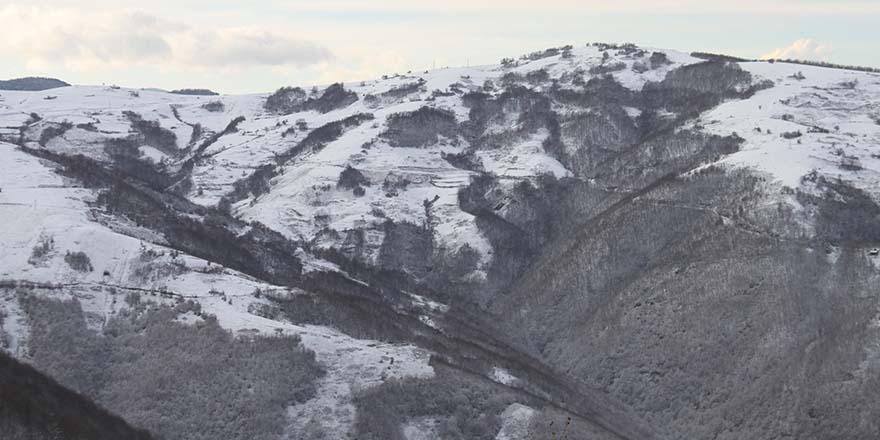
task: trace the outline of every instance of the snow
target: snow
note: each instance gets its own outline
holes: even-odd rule
[[[309,420],[314,420],[325,428],[330,438],[352,438],[352,427],[356,416],[352,398],[356,392],[381,384],[387,380],[409,377],[430,378],[435,373],[429,364],[430,352],[409,344],[393,344],[372,340],[352,338],[330,327],[310,325],[297,325],[253,315],[248,311],[251,305],[264,301],[242,291],[227,291],[225,298],[203,292],[203,284],[177,285],[178,291],[192,294],[192,299],[200,304],[203,312],[215,316],[222,327],[242,336],[287,334],[299,336],[302,346],[315,352],[317,361],[326,369],[327,374],[318,380],[316,397],[288,409],[290,429],[301,427]],[[99,330],[109,317],[125,308],[122,295],[132,288],[142,292],[143,286],[134,285],[109,287],[103,284],[86,284],[68,286],[64,294],[53,291],[39,291],[39,294],[59,299],[76,298],[82,306],[90,328]],[[12,337],[8,351],[16,355],[23,355],[23,344],[28,332],[13,289],[8,289],[0,299],[0,312],[4,313],[3,332]],[[233,272],[214,279],[217,287],[228,288],[248,283]],[[203,318],[189,312],[176,317],[179,322],[194,324]],[[159,297],[159,291],[141,297],[147,301],[173,303],[174,299]]]
[[[206,297],[199,300],[204,312],[216,315],[221,326],[239,333],[273,335],[280,333],[300,336],[303,346],[315,352],[317,361],[326,368],[327,374],[318,380],[316,397],[287,409],[292,431],[310,421],[322,426],[331,438],[353,438],[352,428],[356,414],[353,399],[354,394],[364,389],[376,386],[389,379],[409,377],[422,378],[432,377],[434,372],[429,363],[430,352],[408,344],[393,344],[370,340],[354,339],[330,327],[307,325],[298,325],[267,319],[247,313],[248,305],[258,300],[247,297],[234,300],[232,305],[218,297]]]
[[[402,428],[404,438],[407,440],[432,440],[440,438],[438,430],[438,422],[435,418],[429,417],[419,417],[405,422]]]
[[[588,69],[602,63],[602,52],[595,46],[573,47],[571,59],[559,55],[528,62],[520,61],[516,67],[482,66],[447,68],[396,75],[383,79],[345,84],[362,98],[352,105],[323,114],[311,110],[282,116],[266,113],[262,106],[268,93],[236,96],[186,96],[159,91],[92,86],[76,86],[50,91],[57,99],[45,100],[42,92],[3,92],[0,107],[0,127],[9,127],[12,135],[34,112],[44,118],[29,129],[37,133],[51,122],[93,123],[97,132],[74,127],[58,139],[51,140],[46,147],[69,154],[78,153],[105,160],[104,140],[129,136],[132,127],[122,111],[131,110],[175,133],[180,151],[189,153],[175,159],[151,146],[140,146],[143,157],[156,163],[164,160],[173,171],[183,158],[189,158],[193,148],[224,129],[235,117],[244,116],[236,131],[222,136],[206,149],[192,171],[193,188],[187,198],[204,206],[214,206],[233,189],[233,184],[302,140],[313,129],[358,113],[373,113],[375,119],[353,128],[319,152],[305,154],[284,166],[283,174],[273,179],[270,193],[238,203],[233,211],[243,219],[259,221],[294,239],[314,242],[319,247],[342,247],[350,230],[365,230],[365,262],[375,264],[384,236],[383,225],[388,219],[432,228],[438,254],[453,254],[466,244],[480,255],[478,267],[467,278],[483,279],[492,260],[493,249],[476,225],[474,217],[458,207],[458,192],[469,184],[475,173],[455,168],[441,158],[441,153],[457,153],[467,146],[463,141],[444,140],[426,148],[393,148],[378,137],[386,128],[384,121],[389,115],[430,106],[452,111],[460,122],[470,118],[460,94],[433,97],[433,91],[478,90],[488,79],[499,85],[502,75],[512,72],[524,75],[544,68],[555,79],[581,68],[585,81],[595,76]],[[544,129],[521,141],[500,150],[479,151],[477,155],[486,170],[513,182],[548,173],[561,178],[572,173],[543,151],[541,143],[548,135]],[[639,89],[648,81],[660,81],[668,70],[699,60],[679,52],[665,51],[672,64],[641,73],[634,72],[631,65],[650,56],[651,48],[638,59],[611,49],[606,63],[624,62],[628,68],[612,74],[626,87]],[[364,170],[372,183],[362,197],[335,187],[340,173],[348,165]],[[381,186],[388,176],[408,179],[414,183],[392,195]],[[421,84],[418,90],[400,98],[382,94],[411,84]],[[209,111],[203,106],[210,102],[222,102],[222,111]],[[363,98],[369,94],[380,99],[378,106],[367,104]],[[190,144],[195,125],[201,126],[202,134]],[[423,202],[436,199],[427,217]],[[298,120],[306,122],[308,130],[295,129]],[[310,93],[321,94],[322,86]]]
[[[534,177],[544,174],[551,174],[558,178],[568,177],[572,175],[559,161],[545,153],[542,143],[549,135],[548,131],[542,128],[528,139],[522,142],[515,143],[500,149],[478,151],[477,156],[482,161],[483,167],[486,171],[503,177],[526,178]]]
[[[164,153],[153,147],[148,145],[145,145],[138,148],[142,156],[154,163],[157,164],[161,163],[163,160],[168,159],[168,156]]]
[[[171,104],[198,102],[204,97],[175,95],[159,91],[128,89],[118,89],[96,86],[74,86],[43,92],[1,91],[6,102],[0,103],[0,126],[14,127],[21,126],[28,118],[31,113],[35,113],[43,118],[43,122],[83,124],[93,123],[99,133],[109,136],[121,137],[127,135],[130,129],[129,121],[123,116],[123,111],[132,111],[141,115],[147,120],[159,121],[162,126],[178,133],[178,146],[183,148],[189,137],[189,127],[175,119],[171,110]],[[57,99],[49,100],[42,99],[51,92]]]
[[[525,74],[543,69],[547,71],[551,78],[559,78],[566,74],[581,71],[585,81],[604,75],[600,73],[590,73],[591,68],[604,65],[608,66],[621,63],[626,66],[622,69],[610,73],[613,78],[624,87],[636,91],[641,91],[647,82],[658,82],[663,80],[667,73],[679,67],[704,61],[688,54],[672,50],[640,47],[646,53],[637,59],[634,55],[619,54],[619,49],[602,50],[595,46],[581,46],[572,48],[571,53],[571,58],[565,58],[560,55],[544,58],[529,62],[520,61],[519,65],[509,70],[514,73]],[[670,63],[640,73],[633,69],[633,65],[639,62],[646,63],[654,51],[665,53]],[[603,61],[603,52],[608,52],[609,59]]]
[[[759,92],[749,99],[728,101],[702,115],[699,120],[708,132],[725,136],[734,133],[746,139],[741,151],[723,158],[719,163],[727,166],[752,168],[769,174],[781,185],[793,188],[801,187],[801,178],[815,170],[821,175],[841,179],[880,197],[880,125],[871,118],[880,112],[880,76],[868,73],[781,63],[761,63],[741,63],[742,67],[757,77],[774,81],[775,86]],[[781,133],[799,131],[804,135],[796,139],[783,139]],[[851,160],[863,169],[857,170],[840,166],[847,160]],[[812,127],[824,128],[828,133],[810,132]],[[842,85],[851,81],[856,81],[855,87],[851,89]],[[791,77],[799,72],[805,77],[802,81]]]
[[[293,238],[310,240],[326,228],[341,232],[341,239],[345,239],[345,232],[364,227],[377,232],[368,236],[372,250],[368,261],[375,262],[381,242],[383,226],[387,218],[423,226],[427,221],[423,201],[437,199],[432,208],[437,241],[452,253],[466,243],[481,251],[487,264],[490,246],[477,229],[472,216],[459,210],[457,195],[459,190],[469,184],[472,173],[454,168],[440,157],[441,151],[458,152],[461,148],[450,145],[427,149],[392,147],[380,139],[367,150],[362,148],[365,142],[376,139],[386,129],[383,122],[369,122],[351,130],[319,152],[304,155],[285,167],[285,173],[274,180],[272,191],[252,201],[243,202],[236,206],[237,213],[247,220],[256,220]],[[364,171],[371,184],[359,198],[350,189],[336,188],[340,173],[348,165]],[[423,104],[408,102],[375,112],[376,121],[383,121],[389,114],[419,109]],[[390,177],[410,180],[411,184],[394,195],[383,189],[383,182]],[[338,246],[340,242],[332,241],[326,246]]]
[[[17,149],[11,144],[0,143],[0,155],[4,162],[12,165],[0,178],[0,218],[4,219],[4,226],[0,231],[0,243],[4,244],[0,256],[0,279],[36,282],[77,284],[99,286],[132,286],[149,289],[165,289],[193,297],[205,296],[213,289],[222,290],[232,295],[250,295],[257,287],[269,287],[222,267],[211,268],[206,260],[184,255],[173,259],[171,249],[143,242],[137,238],[119,233],[106,225],[95,222],[87,204],[96,198],[91,190],[70,186],[45,163]],[[64,256],[68,252],[85,252],[95,270],[84,273],[73,270],[65,261]],[[41,243],[51,240],[53,244],[47,256],[33,260],[33,249]],[[143,257],[150,252],[157,254],[146,264]],[[143,270],[148,265],[156,270]],[[173,272],[174,267],[183,268]]]
[[[15,137],[33,112],[44,118],[26,128],[35,135],[56,123],[93,124],[95,130],[75,127],[45,145],[45,149],[106,160],[104,141],[129,136],[132,127],[122,111],[130,110],[176,133],[180,157],[173,157],[149,145],[139,146],[142,156],[154,162],[168,162],[172,168],[191,153],[190,138],[197,123],[204,130],[194,145],[221,131],[236,117],[245,116],[237,131],[220,137],[195,165],[190,200],[210,207],[218,203],[235,182],[301,141],[309,132],[300,130],[284,135],[301,118],[313,129],[358,113],[374,113],[375,119],[352,128],[318,152],[304,154],[284,165],[268,193],[236,204],[233,212],[246,221],[256,220],[292,238],[311,242],[318,247],[342,247],[348,232],[364,229],[367,262],[376,263],[387,219],[431,228],[439,253],[454,253],[466,244],[480,255],[479,266],[469,277],[482,279],[492,260],[493,249],[473,218],[458,206],[458,192],[469,185],[476,173],[455,168],[441,157],[442,153],[460,153],[468,146],[464,140],[443,139],[424,148],[395,148],[380,138],[389,115],[430,106],[452,111],[460,122],[469,119],[460,95],[431,98],[434,90],[449,91],[456,83],[464,90],[474,90],[488,80],[496,83],[508,72],[524,75],[544,68],[554,80],[580,70],[585,81],[597,76],[588,70],[602,63],[602,50],[591,46],[573,48],[571,59],[557,55],[509,67],[485,66],[441,69],[345,85],[363,99],[349,106],[323,114],[311,111],[282,116],[267,114],[262,107],[267,94],[204,97],[169,94],[161,91],[78,86],[43,92],[0,92],[0,134]],[[175,302],[174,296],[196,300],[205,312],[216,315],[221,326],[241,335],[296,334],[327,370],[313,399],[289,408],[289,438],[309,419],[327,428],[329,438],[349,438],[356,415],[352,395],[392,378],[433,376],[429,352],[409,344],[398,345],[352,338],[330,327],[293,324],[253,315],[254,307],[269,305],[268,296],[285,297],[306,292],[271,285],[189,255],[173,255],[160,234],[91,209],[97,193],[80,187],[53,172],[53,165],[25,153],[11,144],[0,142],[0,220],[0,280],[66,284],[65,296],[80,300],[91,328],[98,329],[125,306],[121,295],[137,291],[158,302]],[[779,63],[740,63],[757,78],[773,80],[776,85],[747,99],[727,101],[696,119],[706,132],[726,136],[735,132],[745,139],[742,150],[718,160],[721,166],[748,168],[772,177],[776,185],[810,190],[800,179],[811,172],[842,179],[880,199],[880,85],[880,75]],[[547,173],[562,179],[572,173],[542,150],[547,130],[539,130],[504,148],[476,152],[484,168],[509,185]],[[610,50],[606,64],[623,62],[626,68],[610,74],[625,87],[638,91],[649,81],[659,81],[674,68],[702,61],[680,52],[664,51],[672,64],[638,73],[631,67],[646,60],[655,49],[647,49],[639,59]],[[26,350],[28,330],[13,289],[5,290],[0,300],[8,351],[20,357]],[[535,409],[515,403],[504,411],[498,439],[526,438]],[[371,182],[362,197],[336,186],[341,170],[350,165],[362,171]],[[421,321],[435,327],[433,318],[449,307],[411,293],[412,305],[422,309]],[[412,420],[403,427],[406,438],[435,438],[435,419]],[[371,108],[363,98],[422,81],[421,90],[399,98],[382,98],[381,105]],[[72,269],[63,258],[69,250],[87,253],[95,270],[83,274]],[[340,267],[300,250],[304,271],[341,271]],[[495,367],[491,377],[501,384],[514,385],[520,380],[505,368]],[[382,187],[386,180],[409,179],[409,186],[392,191]],[[35,246],[51,241],[49,254],[32,259]],[[211,112],[202,106],[215,100],[223,103],[223,111]],[[202,318],[188,312],[177,319],[192,324]],[[804,136],[788,141],[781,133],[800,130]],[[794,198],[779,196],[779,200],[796,207]],[[635,118],[639,110],[627,107],[626,112]],[[428,215],[423,202],[434,200]],[[808,132],[812,126],[829,132]],[[791,78],[802,71],[804,80]],[[876,266],[880,258],[869,257]]]
[[[0,143],[0,156],[6,166],[0,177],[0,216],[4,221],[4,226],[0,231],[0,241],[3,245],[3,251],[0,255],[0,280],[25,277],[35,281],[63,281],[70,278],[71,274],[62,263],[65,250],[80,250],[80,244],[96,245],[92,240],[97,227],[88,222],[86,201],[93,199],[93,194],[86,189],[65,186],[65,181],[39,160],[18,150],[12,144]],[[28,262],[37,243],[51,238],[55,240],[54,245],[48,256],[35,267]]]
[[[508,371],[509,370],[499,367],[494,367],[492,373],[492,378],[497,382],[508,386],[513,385],[519,382],[519,379]]]
[[[0,229],[0,279],[34,282],[68,283],[63,298],[77,298],[82,306],[89,326],[97,330],[123,307],[122,295],[132,291],[148,291],[148,301],[170,302],[174,299],[160,297],[164,291],[197,301],[205,313],[216,315],[221,326],[236,333],[273,335],[277,332],[300,335],[303,346],[316,352],[317,359],[327,370],[327,375],[320,380],[317,397],[290,409],[291,423],[311,417],[328,426],[335,438],[344,438],[350,431],[355,415],[351,401],[353,393],[392,378],[433,376],[433,368],[428,364],[429,352],[411,345],[398,345],[369,340],[354,339],[332,328],[319,326],[301,326],[255,316],[249,312],[253,304],[268,304],[266,298],[256,299],[252,293],[258,288],[265,292],[282,291],[287,289],[259,282],[244,275],[187,255],[173,256],[169,249],[143,242],[91,221],[86,203],[95,197],[90,190],[70,186],[45,163],[5,143],[0,143],[0,158],[8,167],[0,176],[0,218],[4,219],[4,228]],[[13,289],[8,289],[0,301],[0,310],[4,315],[3,330],[10,342],[7,350],[21,356],[28,332]],[[63,258],[65,250],[82,250],[89,256],[95,269],[92,273],[79,273],[69,268]],[[46,236],[54,238],[54,250],[38,267],[28,263],[33,247]],[[200,319],[190,313],[177,317],[181,322],[194,323]],[[328,420],[324,411],[331,407],[337,416]],[[159,270],[172,267],[186,268],[182,271]],[[326,263],[321,268],[328,271],[336,269]]]
[[[498,83],[507,72],[523,75],[543,69],[566,88],[574,72],[586,80],[596,77],[589,68],[623,62],[626,67],[610,74],[624,86],[638,91],[649,81],[659,81],[674,68],[703,61],[681,52],[648,48],[635,55],[594,46],[572,47],[570,58],[557,55],[532,61],[517,61],[513,67],[487,66],[447,68],[345,84],[362,98],[350,106],[322,114],[311,110],[282,116],[265,113],[263,106],[267,93],[236,96],[186,96],[159,91],[93,86],[72,86],[46,92],[0,92],[0,128],[10,136],[35,113],[44,118],[27,129],[37,134],[51,123],[93,124],[97,131],[74,127],[45,148],[66,153],[81,153],[106,161],[103,144],[107,139],[129,136],[132,127],[122,111],[131,110],[176,133],[180,150],[186,153],[194,125],[204,129],[195,146],[222,130],[236,117],[245,116],[237,131],[222,136],[206,150],[193,171],[192,201],[212,207],[241,179],[303,139],[309,131],[299,130],[283,135],[301,119],[312,129],[357,113],[371,112],[376,118],[350,130],[318,152],[304,154],[284,166],[268,194],[238,202],[233,211],[244,220],[257,220],[293,239],[313,242],[316,247],[342,247],[350,230],[364,230],[366,263],[375,263],[384,237],[383,225],[388,219],[432,228],[438,253],[454,253],[466,244],[480,254],[479,267],[468,277],[481,279],[491,263],[493,250],[471,216],[458,207],[458,192],[467,186],[476,173],[455,168],[441,158],[441,153],[457,153],[468,147],[465,141],[444,140],[425,148],[395,148],[381,139],[387,116],[430,106],[452,111],[460,122],[470,118],[460,96],[431,97],[434,90],[448,91],[454,86],[473,91],[488,80]],[[771,79],[777,84],[748,99],[728,101],[700,116],[698,121],[705,131],[721,135],[736,133],[745,139],[742,151],[719,159],[720,165],[751,168],[771,176],[779,186],[800,187],[802,177],[814,170],[827,177],[839,177],[877,196],[880,186],[880,90],[880,75],[789,64],[740,63],[758,79]],[[113,282],[124,282],[127,264],[140,252],[138,237],[162,244],[163,238],[118,219],[98,225],[86,205],[95,195],[90,191],[71,187],[36,160],[4,144],[1,156],[15,164],[1,179],[0,208],[9,225],[0,235],[7,249],[0,257],[0,278],[22,274],[34,280],[84,279],[96,283],[105,269],[111,272]],[[542,129],[503,148],[475,152],[485,169],[511,184],[549,172],[559,178],[572,174],[540,146],[549,133]],[[348,165],[363,171],[372,183],[361,197],[336,186],[340,172]],[[61,259],[66,251],[82,250],[89,255],[96,270],[92,275],[73,274]],[[56,250],[45,261],[34,266],[26,262],[41,237],[54,237]],[[379,106],[366,105],[365,95],[382,97],[385,92],[419,82],[420,89],[403,97],[383,97]],[[671,63],[638,73],[632,65],[645,62],[655,50],[665,53]],[[143,157],[155,162],[177,160],[150,145],[140,146]],[[385,179],[408,179],[413,183],[393,193],[383,188]],[[339,270],[315,258],[305,270]],[[804,135],[798,139],[782,139],[781,133],[800,130]],[[222,102],[222,111],[207,111],[205,103]],[[830,133],[809,133],[811,126],[826,128]],[[423,202],[435,200],[428,216]],[[797,71],[805,74],[803,81],[792,78]],[[636,116],[638,109],[626,108],[629,115]],[[840,166],[855,163],[860,170]],[[842,84],[857,81],[851,90]]]
[[[412,300],[412,304],[417,307],[439,312],[444,313],[449,310],[449,306],[444,304],[433,301],[416,294],[406,292]]]
[[[502,422],[502,426],[497,435],[495,440],[527,440],[529,437],[529,424],[536,413],[535,409],[519,403],[509,405],[501,415]]]

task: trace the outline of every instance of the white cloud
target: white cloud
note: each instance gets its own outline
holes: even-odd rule
[[[739,0],[735,2],[696,0],[546,0],[541,3],[542,12],[591,13],[685,14],[704,14],[711,13],[798,16],[854,16],[880,13],[880,3],[868,0],[815,0],[808,2],[801,0]],[[532,0],[485,0],[477,2],[470,0],[448,0],[441,2],[420,2],[409,0],[377,0],[368,2],[361,0],[339,0],[301,1],[277,0],[276,3],[294,11],[314,11],[327,12],[331,11],[351,13],[364,11],[381,12],[394,11],[432,13],[438,12],[485,13],[500,14],[512,12],[532,14],[536,11],[536,3]]]
[[[237,27],[212,30],[191,30],[175,37],[176,41],[172,44],[176,56],[195,65],[208,66],[298,66],[316,64],[332,58],[331,52],[323,46],[288,35],[250,27]]]
[[[375,79],[387,74],[402,73],[406,71],[410,68],[406,59],[400,53],[393,51],[383,51],[372,55],[358,59],[356,63],[351,63],[347,66],[340,65],[339,63],[323,63],[317,66],[317,75],[319,83],[329,83],[343,81],[354,81]]]
[[[0,8],[0,22],[4,23],[4,43],[0,48],[0,53],[6,53],[21,58],[28,67],[36,68],[57,65],[76,71],[93,71],[108,67],[152,66],[164,69],[173,68],[260,66],[305,66],[319,63],[332,57],[330,51],[322,46],[299,38],[285,31],[273,31],[247,27],[194,27],[139,11],[113,10],[97,13],[85,13],[72,9],[41,7],[25,7],[12,5]]]
[[[801,39],[796,41],[789,46],[782,48],[778,48],[762,56],[762,59],[791,59],[812,60],[825,61],[832,55],[832,50],[830,46],[820,44],[812,39]]]
[[[760,52],[760,35],[742,35],[753,17],[760,21],[774,16],[790,24],[778,30],[793,40],[810,21],[798,22],[804,17],[820,17],[828,23],[827,35],[850,54],[860,49],[867,57],[874,56],[867,37],[853,40],[844,34],[850,16],[861,21],[880,15],[880,0],[739,0],[735,2],[692,0],[545,0],[538,6],[531,0],[450,0],[443,2],[400,0],[264,0],[246,3],[230,0],[152,0],[135,4],[140,12],[125,8],[136,3],[113,0],[0,0],[0,19],[5,24],[0,39],[0,71],[9,76],[57,76],[78,83],[99,83],[106,80],[150,86],[179,87],[178,83],[193,83],[230,92],[250,92],[288,84],[323,84],[335,81],[368,79],[391,73],[430,68],[436,60],[437,66],[493,63],[502,58],[567,43],[580,44],[589,41],[626,41],[685,50],[732,50],[723,46],[730,35],[739,35],[740,54]],[[827,58],[831,50],[824,51],[800,58]],[[856,65],[877,61],[838,60]],[[677,26],[680,32],[662,33],[671,26]]]

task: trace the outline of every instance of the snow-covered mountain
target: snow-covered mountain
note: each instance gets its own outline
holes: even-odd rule
[[[197,438],[162,429],[163,410],[145,411],[125,403],[116,378],[83,379],[60,367],[47,342],[59,336],[38,326],[69,319],[82,339],[117,354],[116,339],[150,340],[150,324],[134,332],[126,322],[160,323],[167,338],[214,324],[237,335],[225,344],[281,336],[315,359],[295,361],[314,378],[297,393],[270,394],[284,404],[264,403],[259,394],[233,404],[262,411],[261,418],[229,435],[230,421],[219,422],[201,434],[267,438],[554,438],[561,431],[575,438],[768,438],[828,436],[841,422],[852,439],[878,432],[876,405],[854,408],[839,406],[876,397],[880,300],[877,296],[880,225],[880,74],[785,63],[731,62],[666,50],[599,44],[551,49],[497,65],[394,74],[377,80],[241,96],[195,96],[113,87],[73,86],[37,92],[0,91],[0,245],[2,347],[137,425],[171,438]],[[241,389],[279,386],[248,369]],[[804,387],[811,380],[842,389],[832,398]],[[73,316],[48,315],[51,301],[70,301]],[[749,402],[761,402],[745,422],[737,413]],[[93,359],[95,355],[68,346],[62,355]],[[158,356],[146,348],[120,360]],[[777,389],[763,385],[759,377],[772,377]],[[732,351],[705,357],[726,344]],[[161,377],[161,362],[147,373]],[[179,364],[197,370],[191,359]]]

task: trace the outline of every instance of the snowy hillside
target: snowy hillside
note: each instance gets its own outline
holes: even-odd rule
[[[377,265],[386,220],[430,228],[438,253],[453,254],[466,244],[480,254],[474,275],[480,276],[491,260],[492,248],[474,224],[473,216],[459,209],[457,195],[479,171],[497,175],[512,184],[548,173],[560,178],[574,174],[541,146],[550,134],[540,128],[500,147],[475,145],[464,132],[451,137],[441,135],[417,145],[396,144],[387,137],[389,116],[428,108],[451,112],[458,124],[469,121],[468,93],[477,92],[497,96],[505,83],[522,80],[539,90],[575,88],[607,74],[625,88],[640,92],[647,82],[659,82],[673,69],[703,61],[677,52],[647,49],[632,53],[588,45],[531,61],[523,60],[504,66],[458,68],[407,74],[343,86],[358,99],[327,111],[307,110],[276,114],[264,108],[267,95],[205,97],[177,95],[155,91],[76,86],[44,92],[4,92],[0,121],[7,139],[17,137],[19,128],[26,125],[25,144],[67,154],[81,154],[107,161],[106,140],[130,136],[133,122],[124,112],[131,112],[174,135],[170,145],[150,145],[152,138],[138,148],[141,158],[174,170],[197,155],[185,195],[196,203],[214,207],[234,190],[233,185],[292,149],[320,127],[359,114],[373,115],[317,148],[311,148],[284,161],[265,186],[267,191],[246,191],[232,205],[233,213],[247,221],[256,220],[294,239],[314,243],[319,247],[350,249],[358,241],[357,257]],[[877,188],[878,155],[880,78],[875,74],[787,64],[743,63],[739,67],[753,75],[753,83],[767,79],[775,85],[747,99],[734,99],[693,119],[692,125],[708,133],[725,136],[734,133],[746,140],[741,151],[719,160],[724,164],[741,164],[769,172],[784,185],[795,189],[810,171],[855,182],[859,188]],[[341,172],[351,166],[363,174],[362,195],[339,184]],[[460,154],[472,150],[475,170],[454,165],[443,156]],[[486,130],[504,132],[524,122],[510,119]],[[239,116],[245,119],[230,133],[223,130]],[[584,110],[555,104],[561,114]],[[322,97],[322,87],[304,93],[313,99]],[[642,110],[624,107],[635,119]],[[652,60],[652,53],[665,54],[664,61]],[[365,231],[355,239],[351,231]]]
[[[289,288],[271,285],[200,259],[176,253],[173,249],[153,244],[163,242],[162,238],[134,226],[96,217],[86,204],[94,200],[94,194],[86,189],[69,186],[44,163],[15,149],[10,144],[0,144],[0,150],[9,171],[0,178],[4,226],[3,230],[2,279],[5,285],[33,286],[56,298],[76,298],[82,306],[89,327],[100,330],[110,317],[127,306],[122,298],[128,292],[143,292],[155,301],[173,304],[180,299],[194,300],[200,304],[203,312],[217,317],[221,326],[240,335],[262,334],[271,336],[283,333],[298,335],[307,348],[315,351],[318,361],[327,366],[327,376],[321,379],[316,399],[293,409],[299,418],[320,418],[321,411],[327,407],[342,408],[350,403],[352,387],[365,386],[386,378],[431,376],[432,371],[424,351],[410,345],[393,345],[351,338],[331,328],[315,326],[299,326],[254,315],[255,306],[267,302],[253,296],[257,289],[268,295],[296,295]],[[28,334],[27,321],[17,302],[15,289],[3,293],[3,335],[7,336],[5,350],[16,356],[27,357]],[[71,252],[82,252],[89,257],[92,270],[78,271],[64,257]],[[344,417],[335,425],[337,435],[344,436],[347,428]],[[384,357],[394,357],[397,363],[387,367],[378,362]],[[45,245],[48,251],[36,257],[33,250]],[[64,295],[52,294],[53,289],[64,289]]]
[[[801,186],[801,178],[815,171],[827,177],[838,177],[876,195],[880,194],[880,150],[880,75],[874,74],[789,64],[749,63],[742,66],[756,77],[774,81],[775,87],[759,92],[749,100],[726,103],[701,116],[699,122],[710,132],[721,134],[735,132],[747,139],[742,150],[723,159],[721,163],[740,164],[770,173],[776,180],[792,189]]]
[[[832,185],[843,203],[856,199],[871,207],[880,202],[880,74],[779,63],[708,61],[680,52],[623,45],[592,45],[552,49],[495,65],[394,74],[381,79],[245,96],[194,96],[112,87],[74,86],[38,92],[0,91],[0,306],[3,350],[25,361],[34,356],[25,293],[43,298],[78,301],[88,329],[99,334],[135,306],[124,298],[135,292],[157,305],[199,304],[200,313],[180,313],[179,322],[201,326],[209,315],[238,338],[296,336],[323,369],[312,394],[285,406],[283,438],[304,438],[321,431],[327,438],[355,438],[364,428],[365,396],[393,400],[396,391],[418,392],[418,380],[448,384],[448,375],[476,373],[474,389],[490,389],[504,397],[476,410],[490,415],[498,439],[530,438],[534,427],[563,416],[601,438],[680,438],[679,426],[634,400],[618,399],[619,384],[583,380],[562,354],[566,348],[504,330],[490,311],[527,320],[559,305],[542,303],[541,288],[562,289],[563,283],[527,275],[536,267],[591,253],[567,246],[600,235],[605,216],[643,196],[660,206],[686,206],[718,216],[718,225],[756,231],[753,221],[767,221],[773,237],[831,241],[829,255],[845,254],[840,240],[829,239],[821,200]],[[731,195],[728,200],[756,200],[750,212],[738,212],[699,191],[680,200],[667,200],[674,187],[718,170],[761,177],[754,192]],[[404,438],[434,438],[460,419],[437,411],[399,415]],[[600,257],[583,257],[598,267],[573,284],[586,290],[617,286],[598,272],[624,263],[599,265]],[[851,227],[865,232],[857,245],[876,270],[878,241],[870,219]],[[782,200],[793,216],[769,214]],[[517,291],[519,278],[532,283],[528,292]],[[612,253],[616,241],[595,248]],[[631,253],[649,258],[653,249]],[[521,331],[545,331],[542,324]]]

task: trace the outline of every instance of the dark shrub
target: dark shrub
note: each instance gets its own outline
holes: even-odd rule
[[[31,256],[28,260],[30,264],[35,265],[41,262],[46,259],[54,248],[54,239],[50,237],[44,237],[33,247]]]
[[[650,58],[650,62],[651,68],[657,68],[671,63],[666,54],[662,52],[653,52]]]
[[[68,251],[65,256],[65,262],[73,269],[79,272],[93,272],[93,267],[88,256],[83,252],[79,251],[75,252],[70,252]]]
[[[727,55],[701,52],[692,52],[691,56],[709,61],[722,62],[744,62],[753,61],[746,59]]]
[[[302,103],[306,100],[307,94],[302,88],[296,87],[282,87],[268,97],[264,105],[265,110],[269,112],[283,115],[293,113],[297,111]]]
[[[358,95],[354,92],[345,89],[342,83],[335,83],[328,87],[318,99],[311,98],[305,102],[302,106],[304,110],[315,110],[321,113],[326,113],[341,108],[347,107],[358,100]]]
[[[225,109],[225,105],[220,101],[212,101],[200,106],[204,109],[210,112],[223,112]]]
[[[345,89],[342,83],[335,83],[330,86],[317,98],[312,97],[308,98],[306,91],[298,87],[282,87],[268,97],[264,107],[268,112],[284,115],[302,111],[313,110],[324,113],[348,106],[358,100],[358,95],[354,92]]]
[[[162,127],[158,121],[146,120],[139,114],[131,111],[124,111],[123,113],[130,122],[132,127],[138,134],[136,141],[141,145],[149,145],[171,156],[175,156],[179,153],[176,136],[174,132]]]
[[[169,92],[173,94],[183,95],[206,96],[216,96],[220,94],[208,89],[192,89],[188,88],[186,89],[180,89]]]
[[[414,93],[422,91],[423,90],[422,86],[427,82],[425,80],[420,78],[419,81],[402,85],[391,89],[380,94],[382,97],[391,98],[402,98]]]
[[[350,189],[355,189],[361,186],[369,186],[370,184],[369,180],[364,176],[362,172],[348,165],[347,165],[345,169],[341,172],[336,187]]]
[[[601,75],[619,71],[623,70],[627,67],[626,63],[620,62],[615,62],[617,63],[604,64],[590,68],[589,72],[594,75]]]
[[[45,146],[50,140],[56,137],[61,136],[73,127],[73,124],[67,121],[61,123],[56,125],[51,125],[43,130],[40,135],[39,142],[40,146]]]
[[[458,126],[454,113],[448,110],[429,107],[423,107],[413,112],[401,113],[390,115],[387,120],[388,129],[382,135],[393,147],[425,147],[438,142],[440,136],[454,139],[458,133]]]

